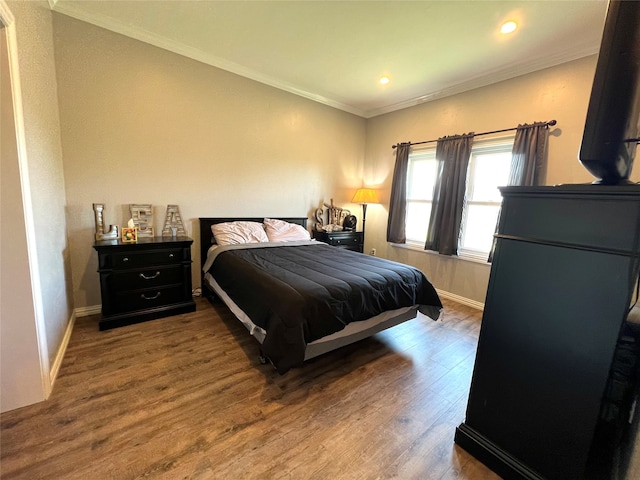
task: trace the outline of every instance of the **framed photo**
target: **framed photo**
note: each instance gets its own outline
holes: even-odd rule
[[[138,236],[138,229],[136,228],[123,227],[122,230],[122,241],[125,242],[137,242]]]

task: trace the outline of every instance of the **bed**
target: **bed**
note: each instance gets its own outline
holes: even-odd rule
[[[221,229],[233,225],[261,225],[268,229],[272,224],[289,226],[306,232],[307,218],[208,218],[199,218],[202,292],[211,301],[222,300],[260,344],[261,356],[273,364],[281,374],[309,359],[357,341],[416,317],[419,312],[437,321],[443,306],[434,288],[420,271],[410,266],[332,246],[308,238],[271,235],[248,243],[222,240]]]

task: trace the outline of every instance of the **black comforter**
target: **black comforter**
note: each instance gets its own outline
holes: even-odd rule
[[[229,250],[218,254],[209,272],[230,297],[255,323],[267,332],[262,347],[264,353],[281,373],[303,362],[306,344],[342,329],[350,322],[365,320],[386,311],[419,304],[420,311],[434,319],[438,318],[442,305],[434,288],[419,269],[402,264],[322,244],[269,247],[257,247]]]

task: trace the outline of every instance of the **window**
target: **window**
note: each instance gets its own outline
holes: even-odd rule
[[[410,153],[408,163],[406,204],[406,243],[424,247],[431,213],[433,194],[437,172],[437,164],[435,156],[435,147]]]
[[[486,260],[491,248],[502,197],[497,187],[506,185],[509,174],[514,136],[483,140],[476,140],[473,147],[467,173],[466,192],[458,255]],[[410,153],[408,165],[407,182],[406,238],[408,244],[424,247],[431,211],[434,187],[437,173],[437,163],[435,157],[436,149],[434,145]]]
[[[507,185],[510,170],[513,144],[514,137],[510,137],[499,140],[489,140],[474,142],[468,168],[465,201],[458,253],[460,256],[475,257],[486,259],[493,242],[493,238],[502,200],[498,187]]]

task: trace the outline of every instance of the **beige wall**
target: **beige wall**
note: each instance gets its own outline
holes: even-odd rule
[[[23,188],[23,203],[15,207],[23,209],[25,222],[33,291],[30,300],[34,308],[37,329],[36,340],[39,346],[42,382],[45,396],[49,393],[53,372],[61,359],[61,348],[73,313],[70,264],[66,238],[65,195],[56,88],[51,15],[47,1],[16,2],[10,1],[7,5],[14,18],[16,54],[21,90],[22,122],[24,126],[24,151],[22,156],[20,173]],[[3,274],[21,276],[23,266],[11,266],[7,272],[3,261]],[[18,365],[22,360],[19,354],[14,358],[2,360]],[[26,323],[32,318],[21,318]]]
[[[92,248],[95,227],[91,203],[106,203],[105,223],[122,225],[128,218],[128,203],[152,203],[155,207],[155,227],[161,229],[167,204],[178,204],[191,236],[197,238],[197,218],[201,216],[310,216],[311,212],[332,195],[337,205],[345,205],[361,182],[365,136],[365,120],[149,45],[61,15],[54,14],[55,46],[66,187],[68,201],[67,212],[76,307],[100,305],[97,257]],[[194,258],[193,281],[199,283],[197,244],[192,250]]]
[[[386,227],[391,180],[395,159],[391,145],[404,141],[419,141],[472,131],[483,132],[512,127],[518,124],[557,119],[558,125],[550,131],[547,184],[570,183],[587,183],[595,180],[577,160],[597,57],[593,56],[457,95],[370,119],[367,124],[366,161],[364,171],[365,184],[382,187],[384,204],[369,207],[367,218],[366,252],[375,247],[381,256],[414,265],[425,272],[437,288],[483,304],[490,272],[488,265],[395,247],[386,243]],[[640,178],[640,169],[636,168],[632,178],[637,182]]]

